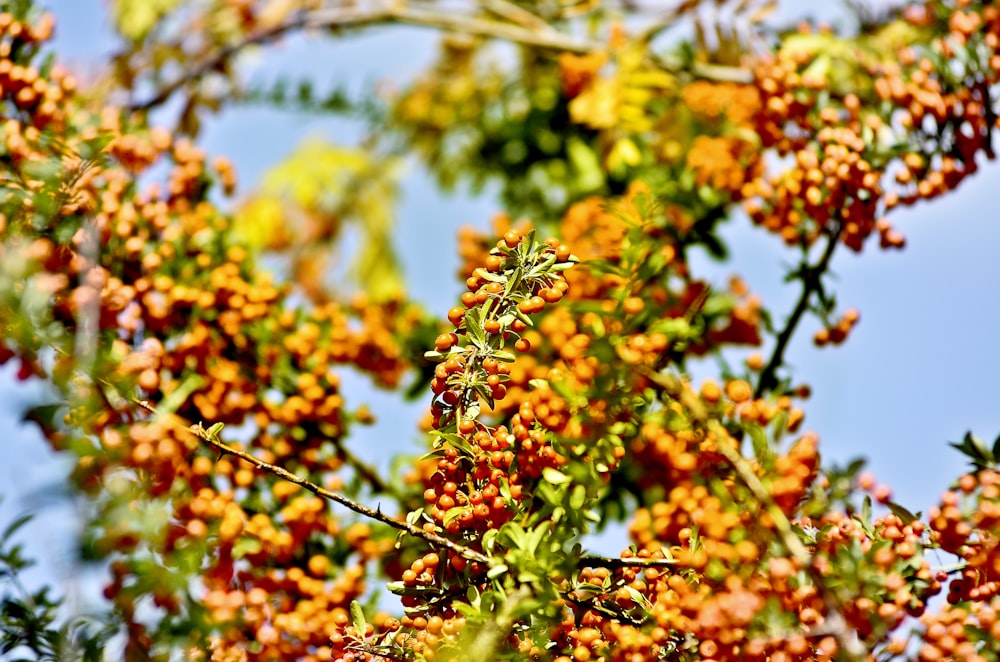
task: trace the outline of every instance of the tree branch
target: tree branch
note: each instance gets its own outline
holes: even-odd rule
[[[372,509],[345,496],[326,489],[292,473],[282,467],[265,462],[249,454],[231,447],[219,440],[217,434],[211,433],[198,423],[186,429],[223,454],[233,456],[245,461],[260,469],[301,487],[318,496],[335,502],[359,514],[426,541],[454,552],[467,559],[489,565],[490,559],[484,554],[435,533],[429,532],[411,523],[394,519],[384,514],[378,509]],[[138,406],[155,415],[157,410],[147,401],[135,400]]]
[[[783,329],[778,335],[776,345],[768,362],[761,374],[754,392],[754,397],[759,398],[778,384],[777,371],[784,365],[784,354],[797,326],[808,309],[809,302],[814,293],[819,290],[822,276],[827,270],[840,238],[840,227],[827,234],[827,244],[822,255],[815,265],[805,265],[802,276],[803,288],[799,298]]]
[[[455,32],[491,39],[498,39],[532,47],[579,54],[584,54],[606,50],[608,46],[602,42],[574,37],[558,31],[533,14],[519,8],[513,13],[508,12],[505,16],[518,21],[521,25],[479,18],[468,14],[410,7],[403,4],[394,3],[376,9],[328,8],[302,12],[281,24],[251,33],[238,42],[208,55],[146,100],[130,105],[131,111],[143,111],[162,104],[180,89],[198,80],[211,71],[220,69],[226,61],[248,46],[266,44],[298,30],[336,30],[395,24],[416,26]],[[694,63],[691,73],[695,76],[712,80],[747,82],[752,81],[752,74],[744,69]],[[656,56],[655,61],[665,68],[676,72],[684,68],[679,61]],[[504,0],[484,0],[484,4],[497,10],[515,6]]]
[[[586,556],[579,559],[577,565],[578,568],[592,567],[601,567],[610,569],[633,568],[673,568],[678,566],[678,561],[671,559],[644,558],[640,557],[621,558],[594,556]]]

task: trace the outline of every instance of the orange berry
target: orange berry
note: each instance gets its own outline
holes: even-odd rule
[[[762,370],[765,363],[763,355],[759,352],[753,352],[746,358],[746,364],[749,369],[756,372]]]
[[[446,334],[442,334],[437,337],[435,341],[435,348],[441,352],[446,351],[459,342],[456,333],[448,333]]]
[[[744,380],[732,380],[726,384],[725,388],[727,396],[732,400],[737,403],[745,402],[751,399],[753,395],[752,389],[749,383]]]
[[[623,309],[626,314],[635,315],[643,311],[645,303],[642,298],[636,296],[632,296],[625,299],[623,303]]]
[[[547,303],[555,303],[562,299],[563,295],[559,289],[552,287],[550,288],[542,288],[539,292],[539,296]]]

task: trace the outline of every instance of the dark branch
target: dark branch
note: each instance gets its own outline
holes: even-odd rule
[[[678,561],[671,559],[644,558],[640,557],[620,558],[593,556],[586,556],[579,559],[577,567],[581,568],[592,567],[601,567],[610,569],[631,568],[674,568],[679,565]]]
[[[498,39],[527,46],[569,53],[584,54],[607,50],[607,45],[602,42],[574,37],[560,32],[526,11],[508,16],[520,24],[478,18],[467,14],[409,7],[401,3],[392,3],[377,9],[330,8],[301,12],[281,24],[251,33],[238,42],[210,54],[154,94],[150,99],[132,104],[131,111],[143,111],[162,104],[180,89],[200,79],[211,71],[220,70],[227,61],[248,46],[270,43],[287,34],[301,30],[335,30],[394,24],[425,27],[491,39]],[[751,82],[752,74],[744,69],[694,63],[691,73],[697,77],[723,81]],[[683,67],[680,62],[659,57],[654,59],[658,65],[678,72]],[[503,0],[491,0],[488,5],[511,5]]]
[[[801,279],[803,284],[802,292],[782,331],[778,335],[776,344],[769,360],[762,372],[754,392],[754,397],[759,398],[778,384],[777,372],[784,364],[784,355],[788,345],[803,316],[808,309],[811,298],[821,288],[821,279],[828,269],[840,237],[840,227],[835,230],[827,233],[827,243],[821,256],[815,265],[806,265],[803,270]]]

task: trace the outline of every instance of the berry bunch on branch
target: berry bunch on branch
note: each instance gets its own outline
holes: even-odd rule
[[[896,211],[952,192],[994,155],[1000,76],[1000,12],[994,2],[928,0],[857,18],[857,30],[771,28],[768,2],[727,2],[731,17],[690,1],[652,17],[641,2],[225,0],[198,3],[119,0],[108,7],[121,49],[103,72],[82,83],[47,48],[58,21],[33,0],[0,0],[0,356],[8,381],[44,386],[46,398],[27,407],[23,417],[71,467],[68,483],[85,516],[72,549],[104,577],[95,613],[65,618],[68,603],[24,584],[29,517],[17,520],[0,535],[0,657],[148,660],[451,660],[864,662],[897,658],[994,662],[1000,655],[1000,440],[989,445],[970,433],[954,445],[972,464],[932,507],[913,513],[857,461],[842,468],[822,458],[818,433],[804,429],[811,389],[787,358],[796,336],[807,332],[819,346],[840,346],[859,330],[860,311],[839,306],[830,276],[839,252],[903,248]],[[490,184],[504,210],[491,229],[459,229],[459,300],[425,302],[405,287],[396,223],[401,154],[419,159],[440,188]],[[241,54],[306,34],[335,41],[366,33],[396,38],[388,26],[441,32],[438,59],[386,92],[279,76],[264,83],[245,67]],[[207,112],[238,105],[351,116],[368,132],[354,146],[309,139],[248,193],[239,187],[233,162],[208,153],[201,127]],[[798,260],[785,277],[799,289],[789,312],[774,311],[747,279],[702,274],[698,254],[738,266],[742,247],[727,241],[726,225],[748,222]],[[415,398],[430,405],[412,427],[422,456],[409,457],[381,424]],[[398,398],[398,406],[364,404],[377,389]],[[446,253],[436,241],[418,249],[431,261]]]

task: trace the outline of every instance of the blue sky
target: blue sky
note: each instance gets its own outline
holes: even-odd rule
[[[945,443],[960,438],[968,428],[989,441],[1000,432],[1000,354],[996,329],[1000,328],[1000,226],[996,214],[1000,167],[984,163],[979,173],[949,197],[894,214],[894,225],[908,237],[904,252],[881,252],[872,244],[860,257],[842,249],[833,261],[838,302],[861,310],[861,321],[844,347],[816,349],[810,340],[816,324],[807,320],[786,354],[796,377],[811,384],[815,396],[806,405],[806,427],[818,431],[823,455],[842,462],[862,454],[880,480],[891,485],[899,502],[913,510],[926,510],[963,468],[963,459]],[[453,275],[458,263],[451,249],[441,254],[423,238],[430,226],[437,236],[451,236],[462,223],[485,226],[498,207],[491,196],[441,195],[415,164],[408,170],[398,222],[400,245],[411,292],[443,315],[462,291]],[[434,34],[396,27],[390,32],[336,43],[292,38],[254,66],[269,71],[316,73],[320,83],[344,80],[356,85],[382,76],[404,78],[431,60]],[[208,121],[203,143],[210,153],[228,155],[235,161],[243,190],[249,189],[267,167],[289,153],[305,136],[317,135],[351,144],[359,138],[359,125],[337,119],[279,113],[262,109],[234,109]],[[38,505],[39,489],[62,480],[66,467],[44,448],[34,431],[17,424],[17,413],[39,390],[12,381],[9,369],[0,371],[0,421],[9,450],[0,472],[0,491],[8,496],[0,506],[0,524]],[[722,267],[702,258],[694,265],[716,283],[733,273],[742,274],[780,321],[792,307],[799,290],[780,281],[796,255],[781,250],[775,238],[736,218],[725,230],[735,259]],[[59,18],[57,47],[71,67],[83,66],[111,48],[101,0],[57,0],[51,5]],[[361,387],[345,389],[349,406],[368,401],[382,421],[357,440],[357,452],[383,462],[389,448],[415,449],[417,435],[412,423],[424,406],[420,404],[401,410],[394,398]],[[41,525],[32,529],[33,547],[47,560],[40,575],[71,577],[65,531],[74,518],[71,508],[49,509]],[[800,11],[830,11],[828,1],[785,2]],[[608,540],[605,552],[622,548],[625,540]]]

